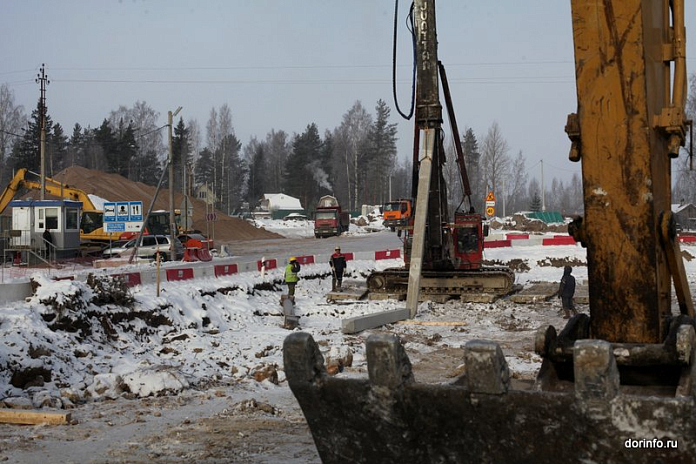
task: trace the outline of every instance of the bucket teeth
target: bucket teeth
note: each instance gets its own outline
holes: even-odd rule
[[[366,354],[368,365],[368,370],[370,382],[374,385],[396,389],[414,381],[410,359],[408,357],[398,337],[391,335],[371,335],[366,342]]]
[[[464,349],[465,370],[466,376],[465,384],[472,393],[501,394],[506,393],[510,386],[510,378],[508,366],[501,349],[498,344],[491,341],[477,340],[467,342]]]

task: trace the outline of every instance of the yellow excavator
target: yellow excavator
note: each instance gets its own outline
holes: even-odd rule
[[[696,337],[693,306],[671,211],[671,160],[681,153],[690,124],[685,115],[686,86],[684,0],[571,0],[577,91],[577,111],[568,117],[566,131],[571,141],[570,161],[582,162],[584,217],[572,223],[571,234],[587,248],[590,314],[574,315],[560,332],[550,325],[538,328],[533,348],[544,359],[533,387],[525,389],[514,388],[502,349],[494,342],[478,340],[467,341],[463,351],[464,374],[450,385],[416,383],[407,354],[396,335],[370,335],[365,346],[369,379],[332,377],[327,374],[318,345],[308,333],[296,332],[285,339],[284,362],[288,382],[303,411],[323,463],[514,463],[581,462],[612,463],[693,463],[696,459]],[[417,32],[435,26],[425,20],[434,14],[434,0],[414,1]],[[677,303],[672,305],[671,288],[675,288]]]

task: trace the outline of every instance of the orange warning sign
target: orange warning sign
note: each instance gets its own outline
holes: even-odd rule
[[[486,198],[486,201],[490,201],[495,202],[496,200],[495,195],[494,197],[493,191],[489,191]]]

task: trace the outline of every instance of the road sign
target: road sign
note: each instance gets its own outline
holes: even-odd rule
[[[116,221],[116,204],[111,202],[105,202],[103,207],[104,209],[104,213],[103,218],[104,222],[109,222]]]
[[[116,220],[125,222],[130,220],[129,206],[127,202],[117,202],[116,205]]]
[[[486,202],[495,202],[496,200],[495,196],[494,195],[493,191],[489,191],[486,198]]]
[[[129,202],[105,202],[103,207],[104,211],[103,221],[106,226],[106,232],[112,232],[139,231],[143,225],[143,207],[141,201],[133,201]]]
[[[130,221],[143,221],[143,211],[142,202],[138,201],[129,202],[129,211]]]
[[[495,214],[495,208],[492,206],[488,206],[486,209],[486,215],[490,217],[494,216]]]
[[[106,232],[125,232],[125,222],[109,222],[105,223],[106,228]]]

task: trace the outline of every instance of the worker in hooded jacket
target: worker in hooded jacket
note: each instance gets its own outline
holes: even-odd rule
[[[570,318],[571,313],[576,316],[577,312],[574,307],[573,298],[575,291],[576,284],[574,276],[571,274],[572,270],[572,266],[564,266],[564,274],[561,280],[558,292],[558,296],[562,301],[562,310],[564,314],[564,318],[566,319]]]
[[[284,273],[285,282],[288,287],[288,295],[294,302],[295,287],[299,279],[298,274],[300,270],[300,265],[295,257],[290,257],[289,262],[285,269],[285,275]]]

